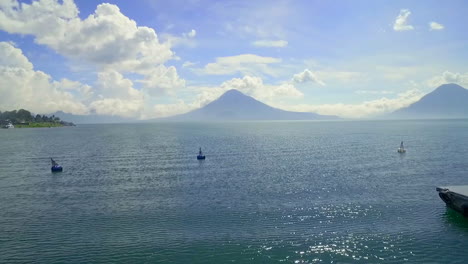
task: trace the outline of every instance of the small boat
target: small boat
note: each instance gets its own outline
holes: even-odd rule
[[[439,197],[445,202],[447,206],[457,211],[466,217],[468,217],[468,185],[462,185],[458,186],[452,186],[438,187],[435,189],[439,192]]]
[[[9,129],[14,128],[14,126],[10,121],[8,124],[4,126],[4,128]]]
[[[197,156],[197,160],[204,160],[205,159],[205,155],[203,155],[201,148],[200,146],[199,152]]]
[[[54,172],[62,172],[63,170],[62,166],[59,165],[56,161],[51,158],[52,168],[51,166],[51,171]]]
[[[404,149],[403,141],[402,141],[399,148],[398,148],[397,152],[400,153],[405,153],[406,151],[405,147]]]

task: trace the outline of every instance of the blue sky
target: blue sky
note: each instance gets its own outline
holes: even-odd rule
[[[468,87],[467,51],[468,37],[465,18],[468,8],[466,1],[210,1],[203,0],[169,1],[63,1],[41,0],[37,1],[0,1],[0,77],[0,110],[24,108],[40,113],[51,113],[59,110],[76,114],[94,113],[146,119],[182,113],[202,106],[230,89],[237,89],[273,106],[289,110],[314,112],[354,118],[377,116],[410,104],[443,83],[454,82]]]

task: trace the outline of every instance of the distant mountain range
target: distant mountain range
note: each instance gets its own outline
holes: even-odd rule
[[[146,121],[195,121],[250,120],[323,120],[340,119],[336,116],[319,115],[315,113],[301,112],[292,112],[283,110],[269,106],[259,101],[236,90],[229,90],[216,100],[199,109],[183,114],[165,118],[149,120]],[[456,84],[444,84],[407,107],[400,109],[383,117],[393,119],[403,119],[468,118],[468,90]],[[124,118],[116,116],[90,115],[78,115],[68,114],[60,111],[52,114],[62,119],[78,124],[89,123],[107,123],[140,122],[136,119]]]
[[[313,120],[338,119],[338,116],[329,116],[306,112],[293,112],[283,110],[269,106],[251,97],[244,94],[237,90],[229,90],[216,100],[199,109],[197,109],[187,113],[166,118],[163,120],[178,121],[206,121],[229,120]]]
[[[90,115],[78,115],[66,113],[59,111],[52,114],[58,117],[63,120],[67,120],[68,122],[72,122],[76,124],[87,124],[110,123],[120,123],[137,122],[137,120],[135,119],[125,118],[117,116],[103,115],[92,114]]]
[[[432,92],[426,95],[416,102],[404,108],[398,110],[390,114],[388,117],[399,119],[414,119],[443,118],[468,118],[468,90],[456,84],[444,84],[437,88]]]

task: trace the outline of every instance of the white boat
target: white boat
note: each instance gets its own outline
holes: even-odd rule
[[[406,151],[405,147],[404,149],[403,141],[402,141],[399,148],[398,148],[397,152],[400,153],[405,153]]]
[[[11,122],[9,123],[3,127],[9,129],[10,128],[14,128],[14,126]]]

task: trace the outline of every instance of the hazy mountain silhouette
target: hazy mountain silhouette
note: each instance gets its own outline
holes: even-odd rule
[[[66,113],[59,111],[52,114],[56,116],[63,120],[77,124],[86,124],[109,123],[120,123],[135,122],[138,120],[128,118],[118,117],[120,116],[100,115],[95,114],[85,115],[78,115]]]
[[[236,90],[229,90],[216,100],[199,109],[194,110],[188,113],[166,118],[164,120],[176,120],[197,121],[204,120],[208,121],[213,120],[312,120],[335,119],[339,117],[333,116],[328,116],[305,112],[292,112],[279,109],[269,106],[259,101]]]
[[[444,84],[437,88],[432,92],[426,95],[416,102],[405,108],[400,109],[390,114],[390,117],[395,118],[468,118],[468,90],[456,84]]]

